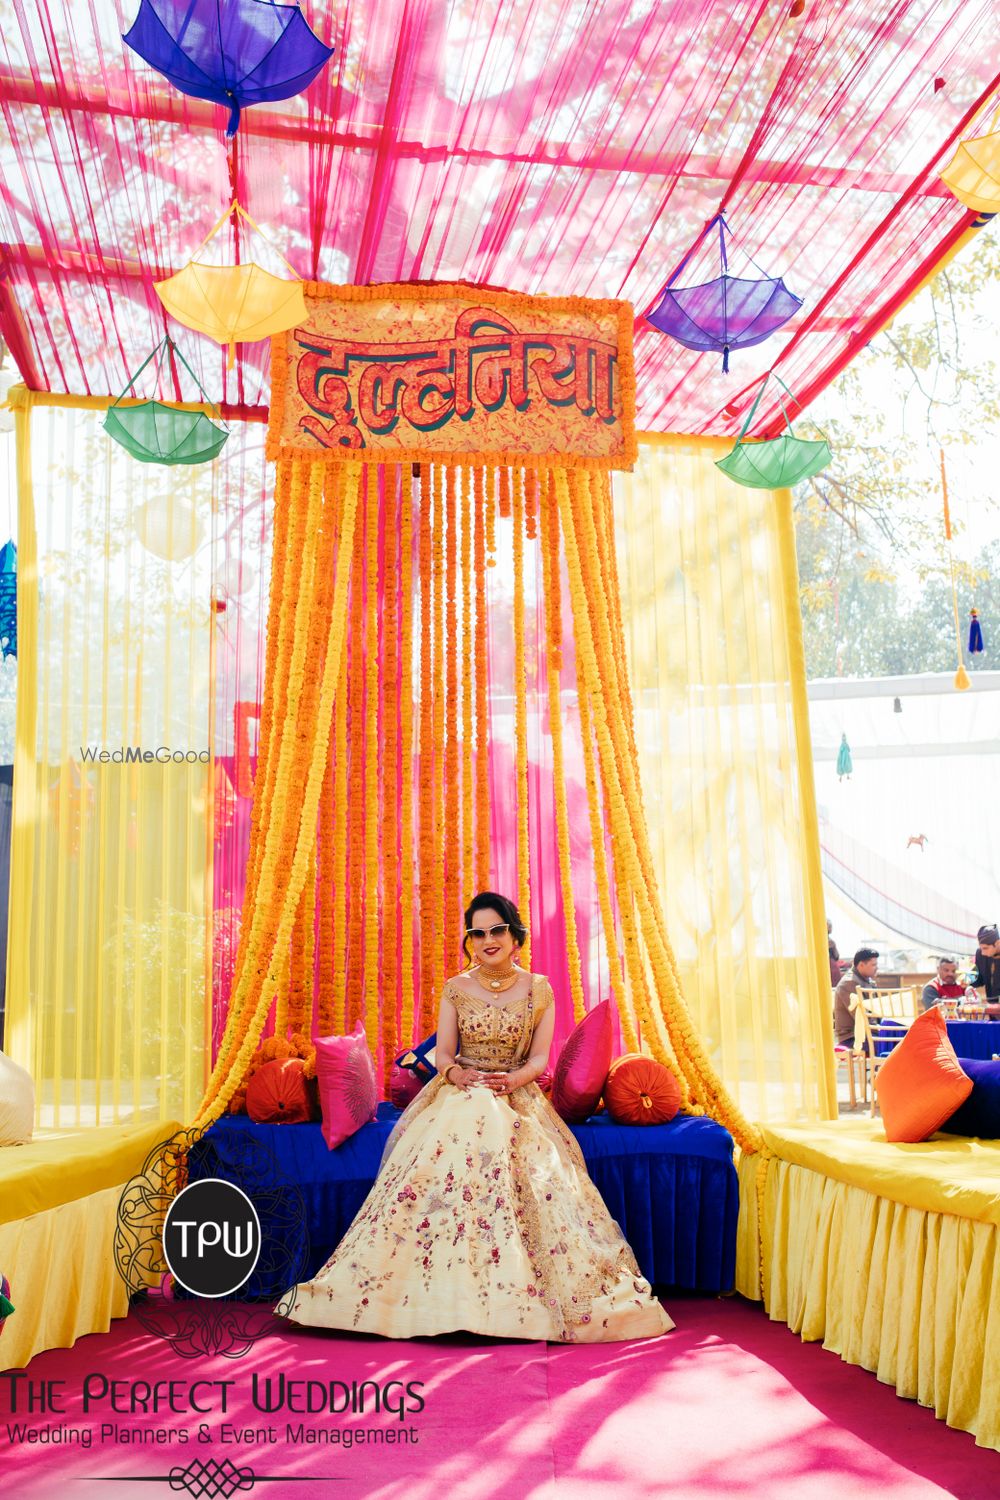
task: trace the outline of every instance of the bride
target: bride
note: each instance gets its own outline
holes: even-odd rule
[[[481,893],[465,912],[464,952],[472,965],[444,985],[438,1017],[436,1055],[438,1074],[407,1107],[388,1139],[378,1177],[356,1218],[331,1258],[312,1280],[290,1289],[277,1309],[297,1323],[405,1338],[463,1330],[496,1337],[571,1342],[615,1341],[660,1335],[674,1326],[640,1273],[635,1258],[589,1177],[579,1147],[535,1082],[546,1066],[554,1028],[553,992],[547,978],[527,972],[515,963],[527,932],[513,903],[495,893]]]

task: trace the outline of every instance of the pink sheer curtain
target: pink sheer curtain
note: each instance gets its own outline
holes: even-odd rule
[[[724,205],[736,236],[733,269],[742,273],[744,250],[805,300],[802,311],[767,344],[741,353],[723,378],[717,355],[693,353],[637,322],[638,422],[646,429],[725,433],[738,431],[753,385],[774,361],[795,392],[812,396],[973,220],[936,177],[962,133],[972,133],[999,83],[993,0],[905,0],[880,8],[865,0],[806,5],[801,15],[763,0],[610,0],[582,6],[551,0],[505,6],[485,1],[373,0],[365,5],[305,7],[311,23],[336,50],[331,63],[302,98],[247,110],[232,154],[222,138],[226,111],[180,94],[124,47],[119,33],[134,19],[134,0],[11,0],[0,48],[0,295],[0,330],[30,385],[76,392],[117,392],[163,333],[164,316],[151,281],[183,266],[235,192],[301,276],[338,281],[463,278],[526,290],[624,297],[645,312],[709,218]],[[231,373],[221,349],[185,333],[184,348],[212,395],[243,409],[268,403],[267,347],[243,344]],[[273,251],[241,230],[238,248],[221,236],[216,253],[248,255],[284,275]],[[688,268],[699,281],[718,274],[710,245]],[[760,414],[764,424],[779,414],[769,395]]]

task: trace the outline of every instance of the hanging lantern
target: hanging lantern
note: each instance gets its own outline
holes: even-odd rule
[[[832,462],[832,454],[826,439],[808,440],[795,437],[787,411],[779,394],[779,400],[788,431],[773,439],[746,443],[744,439],[753,419],[771,373],[764,378],[734,448],[723,459],[716,461],[716,466],[729,477],[745,487],[767,489],[789,487],[822,471]],[[775,376],[778,383],[789,394],[787,387]]]
[[[17,549],[12,540],[8,540],[0,550],[0,647],[4,661],[8,656],[17,658],[17,578],[16,567]]]
[[[647,321],[688,348],[699,351],[722,351],[724,373],[728,372],[730,350],[758,345],[780,328],[802,305],[802,300],[789,291],[780,277],[771,277],[762,271],[760,278],[735,277],[729,274],[725,235],[729,229],[721,211],[708,224],[669,280],[656,307],[646,314]],[[719,232],[721,275],[709,282],[687,287],[676,287],[675,283],[705,237],[717,223]]]
[[[280,257],[292,275],[293,281],[272,274],[253,261],[232,265],[212,265],[197,261],[197,255],[213,239],[234,211],[257,233],[266,238],[251,218],[235,200],[211,231],[190,261],[177,273],[153,285],[167,311],[180,322],[228,347],[228,368],[234,367],[236,341],[257,341],[295,326],[306,319],[303,284],[287,261]]]
[[[836,766],[837,776],[842,781],[845,777],[850,780],[853,770],[853,764],[852,755],[845,731],[842,735],[837,757]]]
[[[989,215],[1000,211],[1000,107],[998,107],[988,133],[960,141],[953,158],[939,175],[954,196],[966,207]]]
[[[165,561],[176,562],[185,560],[196,552],[203,538],[203,527],[195,509],[180,495],[175,493],[154,498],[134,510],[132,520],[133,528],[143,546],[150,552]]]
[[[133,457],[141,462],[165,465],[198,464],[214,459],[228,440],[228,430],[215,424],[204,412],[179,409],[154,399],[125,406],[120,405],[127,392],[134,387],[146,366],[155,358],[154,389],[159,378],[160,368],[165,354],[176,355],[191,376],[205,402],[207,397],[196,376],[171,339],[166,336],[155,348],[109,409],[102,425],[111,437]]]
[[[241,109],[249,104],[288,99],[306,90],[334,52],[314,34],[298,5],[273,3],[269,0],[142,0],[137,18],[122,40],[182,93],[224,105],[230,112],[226,135],[232,138],[239,126]]]

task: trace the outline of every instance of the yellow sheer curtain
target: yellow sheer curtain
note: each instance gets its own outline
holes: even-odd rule
[[[689,1005],[714,1063],[750,1119],[767,1120],[825,1117],[836,1114],[829,982],[790,495],[739,488],[713,466],[732,444],[708,438],[644,438],[635,474],[614,476],[616,534],[630,675],[646,813],[670,931]]]
[[[19,501],[19,647],[6,1049],[35,1076],[39,1125],[64,1129],[144,1118],[190,1118],[205,1083],[208,1003],[207,938],[210,920],[210,587],[213,514],[212,469],[139,465],[103,434],[100,410],[38,404],[22,389],[17,417]]]

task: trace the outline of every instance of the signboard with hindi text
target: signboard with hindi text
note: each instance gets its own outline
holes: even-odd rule
[[[268,441],[268,457],[552,466],[568,463],[608,469],[630,469],[635,461],[632,307],[620,301],[523,295],[462,284],[392,284],[358,287],[308,283],[305,292],[308,321],[272,339],[272,394]]]

